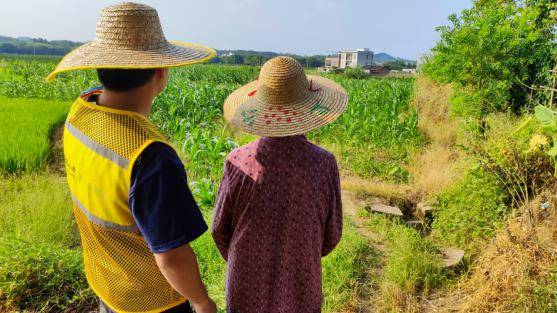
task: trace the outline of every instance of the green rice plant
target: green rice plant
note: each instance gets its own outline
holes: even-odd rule
[[[50,136],[55,126],[61,124],[64,120],[69,108],[69,104],[65,102],[59,102],[38,100],[22,99],[11,99],[0,96],[0,174],[35,171],[44,167],[49,159],[50,149]]]

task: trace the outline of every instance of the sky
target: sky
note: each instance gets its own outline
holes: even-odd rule
[[[447,24],[448,15],[473,6],[470,0],[274,0],[138,0],[157,9],[167,39],[203,44],[217,49],[271,51],[304,55],[327,54],[342,50],[361,48],[369,48],[375,52],[385,52],[394,56],[415,60],[419,55],[428,51],[440,37],[434,27]],[[78,41],[93,40],[98,16],[101,8],[119,1],[91,0],[1,0],[0,35],[15,37],[21,36],[46,38],[50,40],[63,39]]]

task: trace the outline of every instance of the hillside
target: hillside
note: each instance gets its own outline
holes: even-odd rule
[[[21,37],[15,38],[3,36],[0,36],[0,53],[19,54],[44,55],[63,55],[65,54],[82,43],[79,42],[75,42],[64,40],[49,41],[41,38],[35,38]]]
[[[53,40],[51,41],[41,38],[19,37],[15,38],[0,35],[0,53],[9,54],[44,55],[64,55],[68,52],[83,43],[65,40]],[[252,65],[260,65],[270,58],[280,55],[289,55],[295,58],[302,64],[308,67],[318,67],[324,64],[325,55],[321,55],[303,56],[294,54],[280,53],[268,51],[238,50],[217,50],[218,54],[213,63],[237,64]],[[414,63],[416,61],[395,57],[383,52],[379,52],[374,55],[375,62],[380,63],[385,63],[399,61],[406,63]]]

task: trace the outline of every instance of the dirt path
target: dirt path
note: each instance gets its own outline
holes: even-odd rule
[[[342,197],[343,209],[346,216],[348,216],[355,226],[359,234],[368,239],[373,246],[373,247],[381,251],[384,251],[384,246],[380,243],[379,236],[371,231],[365,226],[366,222],[364,218],[360,217],[358,214],[358,207],[362,205],[361,201],[358,200],[352,192],[346,190],[342,190]]]
[[[371,247],[381,254],[386,250],[378,235],[370,230],[366,225],[366,219],[358,215],[358,209],[363,207],[364,203],[360,200],[351,192],[347,190],[342,190],[342,200],[345,217],[349,218],[355,227],[357,232],[363,237],[366,238]],[[360,313],[368,313],[375,312],[372,300],[373,287],[370,283],[373,276],[379,276],[381,273],[381,266],[377,264],[369,268],[365,282],[366,286],[357,295],[358,306],[355,312]]]
[[[52,174],[56,174],[61,176],[65,176],[65,168],[63,152],[63,139],[64,125],[62,124],[55,127],[50,137],[51,149],[50,158],[49,162],[47,166],[47,172]]]

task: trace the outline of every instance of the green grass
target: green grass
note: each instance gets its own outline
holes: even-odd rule
[[[44,167],[48,161],[50,150],[50,142],[49,137],[54,126],[62,123],[69,109],[69,104],[65,102],[60,102],[25,99],[12,99],[0,97],[0,141],[0,174],[4,173],[27,172],[35,171]]]
[[[442,270],[441,258],[437,253],[433,243],[426,239],[422,238],[417,230],[407,226],[400,221],[389,218],[381,214],[364,211],[360,211],[359,215],[367,220],[367,226],[371,231],[379,236],[379,240],[385,244],[384,259],[384,265],[381,270],[381,275],[373,278],[378,289],[375,296],[387,311],[397,311],[410,309],[420,297],[427,297],[433,289],[440,286],[446,281],[446,277]]]
[[[434,211],[434,221],[432,227],[432,235],[440,242],[446,245],[474,249],[474,245],[480,243],[482,239],[494,237],[496,231],[503,223],[505,215],[509,209],[507,205],[508,197],[494,173],[485,172],[480,167],[469,172],[461,182],[440,194],[437,203],[438,210]]]
[[[323,285],[324,299],[323,312],[339,312],[346,310],[354,309],[358,306],[357,299],[358,294],[364,294],[369,288],[368,274],[373,263],[377,262],[378,254],[373,250],[369,244],[357,231],[351,223],[345,220],[342,240],[332,253],[323,259]]]
[[[71,201],[65,178],[58,176],[32,174],[19,177],[5,177],[0,180],[0,217],[0,237],[13,237],[30,242],[55,243],[64,247],[75,247],[80,244],[71,209]]]
[[[82,270],[81,250],[75,248],[79,246],[79,238],[70,209],[70,198],[65,178],[49,175],[30,174],[19,177],[3,177],[0,181],[0,232],[0,310],[59,311],[68,310],[74,312],[87,308],[95,302],[93,295],[88,288]]]

